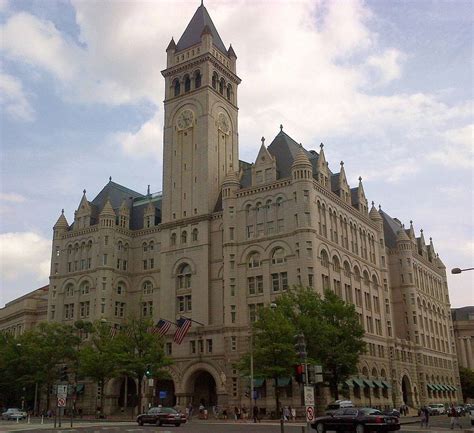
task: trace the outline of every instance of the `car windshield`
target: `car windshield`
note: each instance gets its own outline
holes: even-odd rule
[[[327,409],[330,410],[336,410],[340,408],[339,404],[331,404],[327,406]]]
[[[165,408],[161,408],[160,411],[163,413],[175,414],[178,412],[175,409],[166,407]]]

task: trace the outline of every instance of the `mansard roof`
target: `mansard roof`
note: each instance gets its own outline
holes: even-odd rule
[[[176,51],[180,51],[191,47],[201,42],[201,35],[206,27],[208,28],[213,38],[213,43],[222,53],[226,54],[227,50],[213,22],[206,8],[201,4],[196,11],[181,37],[176,46]]]
[[[379,210],[383,220],[383,226],[384,230],[385,244],[390,248],[396,248],[397,235],[398,231],[403,229],[402,225],[400,221],[396,220],[383,211]]]
[[[454,321],[459,321],[474,320],[474,306],[464,306],[466,307],[455,308],[451,309],[452,319]]]
[[[144,195],[125,187],[114,182],[110,180],[94,199],[91,203],[95,206],[100,210],[104,207],[106,201],[109,199],[113,208],[116,209],[121,207],[123,200],[128,200],[131,198],[134,200],[138,198],[144,198]]]

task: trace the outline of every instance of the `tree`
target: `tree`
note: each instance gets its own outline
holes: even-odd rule
[[[141,404],[141,396],[142,392],[143,378],[146,372],[150,371],[152,376],[156,378],[163,378],[168,377],[167,373],[162,369],[171,363],[170,359],[165,356],[163,346],[163,340],[160,335],[148,332],[153,325],[153,321],[140,318],[135,318],[131,317],[116,337],[117,351],[116,357],[117,361],[117,368],[121,373],[136,379],[138,383],[137,391],[138,397],[138,409],[142,411]]]
[[[79,367],[78,371],[79,375],[88,377],[96,382],[100,388],[100,402],[99,406],[101,414],[103,410],[103,399],[105,386],[109,380],[115,377],[119,374],[118,357],[118,344],[116,340],[111,338],[110,329],[110,325],[104,322],[96,322],[92,324],[78,327],[86,332],[91,333],[90,339],[84,343],[79,352],[78,363]]]
[[[297,361],[294,346],[293,338],[296,331],[294,325],[284,313],[281,309],[265,307],[259,310],[258,319],[253,325],[252,329],[253,337],[253,347],[254,373],[256,377],[270,379],[274,380],[276,404],[276,414],[280,414],[280,407],[278,383],[278,378],[291,376],[293,368]],[[237,368],[246,375],[250,375],[250,353],[247,353],[237,365]]]
[[[77,358],[77,346],[81,342],[73,327],[56,323],[43,322],[33,329],[15,338],[9,337],[4,335],[0,351],[0,365],[2,369],[2,376],[16,379],[9,385],[17,388],[16,392],[18,395],[18,388],[31,388],[37,384],[40,391],[43,386],[49,388],[59,377],[58,363],[73,364]],[[46,392],[48,406],[50,392]],[[7,372],[4,376],[3,371]]]
[[[463,401],[465,402],[469,399],[474,398],[474,370],[467,368],[463,367],[459,367],[460,380],[461,384],[463,397]]]
[[[346,303],[332,291],[326,290],[323,298],[311,288],[296,288],[278,298],[278,307],[289,320],[294,323],[297,330],[305,335],[308,356],[321,364],[325,373],[335,399],[339,399],[339,390],[338,385],[357,371],[357,365],[360,355],[365,352],[364,329],[359,320],[353,304]]]

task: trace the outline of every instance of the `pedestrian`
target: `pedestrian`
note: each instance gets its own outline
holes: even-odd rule
[[[292,421],[295,422],[296,420],[296,410],[295,408],[290,406],[290,410],[291,416]]]
[[[426,418],[426,414],[424,410],[424,407],[423,407],[419,410],[420,422],[420,428],[427,427]]]
[[[188,415],[188,419],[191,420],[193,415],[193,406],[191,402],[190,402],[187,408]]]
[[[452,404],[448,414],[451,418],[450,428],[453,430],[456,424],[461,430],[462,428],[459,418],[459,414],[456,409],[454,405],[455,404]]]
[[[254,423],[260,422],[259,415],[259,410],[257,405],[255,404],[253,408],[253,419]]]
[[[224,407],[222,414],[223,414],[223,419],[226,420],[228,419],[227,407]]]
[[[288,406],[285,406],[283,411],[283,415],[284,421],[288,421],[290,417],[290,412]]]

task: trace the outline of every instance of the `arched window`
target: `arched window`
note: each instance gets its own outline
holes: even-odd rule
[[[221,78],[219,84],[219,93],[223,95],[224,93],[225,82],[224,78]]]
[[[364,271],[363,274],[363,281],[366,286],[369,286],[370,280],[369,275],[367,271]]]
[[[195,227],[192,231],[192,241],[197,241],[198,239],[198,229],[196,228]]]
[[[273,251],[272,258],[272,264],[281,264],[285,262],[286,260],[285,256],[285,252],[283,248],[279,247]]]
[[[349,263],[346,261],[345,260],[343,267],[344,265],[344,275],[348,278],[349,278],[351,274],[350,267]]]
[[[153,251],[154,249],[154,241],[150,241],[148,246],[150,251]]]
[[[174,97],[179,96],[180,92],[180,83],[178,79],[176,79],[173,84],[174,90]]]
[[[378,290],[378,283],[377,278],[374,274],[372,277],[372,286],[374,290]]]
[[[199,70],[197,70],[194,75],[195,84],[195,88],[200,88],[201,86],[202,78],[201,74]]]
[[[329,266],[329,258],[327,252],[324,250],[322,250],[321,253],[321,265],[326,268],[330,267]]]
[[[87,294],[90,292],[90,287],[89,282],[85,281],[81,284],[80,291],[82,295]]]
[[[378,378],[377,369],[376,371],[375,366],[372,370],[372,377],[374,378]]]
[[[117,247],[118,251],[122,251],[123,247],[123,245],[122,241],[119,241],[117,245]]]
[[[337,256],[333,256],[332,261],[333,270],[338,273],[340,272],[340,262]]]
[[[217,89],[217,82],[218,78],[217,73],[214,72],[214,73],[212,77],[212,86],[216,91]]]
[[[191,267],[187,264],[182,264],[179,269],[178,271],[177,278],[177,283],[178,289],[186,289],[191,287]]]
[[[153,285],[151,281],[145,281],[143,284],[143,294],[151,294],[153,291]]]
[[[359,269],[356,265],[354,268],[354,275],[355,281],[360,282],[361,278]]]
[[[191,80],[189,76],[190,75],[185,75],[184,80],[184,90],[185,92],[189,92],[191,89]]]
[[[117,285],[116,289],[116,293],[119,295],[121,295],[125,294],[125,286],[123,282],[119,282]]]
[[[176,245],[176,233],[172,233],[171,236],[170,241],[172,246]]]
[[[255,268],[260,267],[260,254],[256,252],[249,254],[248,263],[248,268]]]
[[[230,83],[229,85],[228,83],[226,91],[226,96],[228,100],[231,100],[232,91],[232,87]]]
[[[187,232],[185,231],[184,230],[181,234],[181,243],[183,244],[187,243]]]
[[[147,252],[148,248],[148,246],[146,242],[145,242],[142,244],[143,252]]]
[[[74,295],[74,285],[71,283],[67,285],[65,289],[65,296],[69,297]]]
[[[283,199],[282,197],[278,197],[276,200],[276,204],[279,208],[282,205]]]

